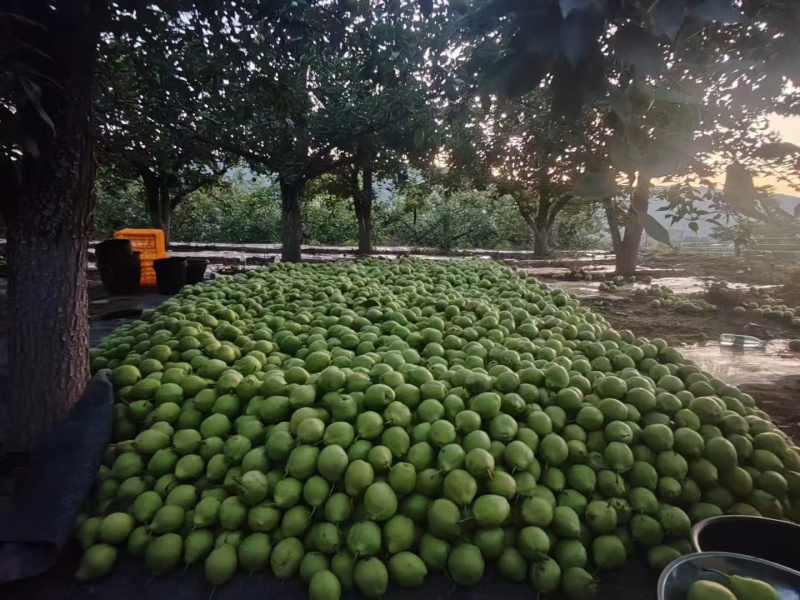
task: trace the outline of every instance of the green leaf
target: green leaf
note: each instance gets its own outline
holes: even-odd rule
[[[578,65],[587,55],[597,39],[602,35],[603,21],[596,13],[574,12],[562,21],[560,28],[561,51],[573,67]]]
[[[419,0],[420,10],[424,17],[428,17],[431,15],[433,8],[433,0]]]
[[[695,233],[698,233],[699,228],[699,224],[697,222],[693,221],[688,223],[688,228]]]
[[[615,136],[609,143],[609,156],[614,167],[624,173],[629,173],[638,170],[642,155],[641,151],[633,144],[628,140],[620,136]]]
[[[37,21],[28,18],[20,14],[3,11],[0,11],[0,19],[6,19],[16,21],[21,24],[24,25],[37,28],[42,30],[46,30],[46,26]]]
[[[652,216],[645,212],[640,212],[638,215],[638,219],[640,223],[649,237],[663,244],[671,246],[670,237],[668,231]]]
[[[39,85],[34,82],[24,78],[22,78],[21,83],[26,95],[36,110],[42,120],[46,123],[53,133],[55,133],[55,126],[49,115],[45,111],[40,101],[41,99],[41,89]]]
[[[664,177],[675,174],[685,167],[697,151],[696,144],[688,134],[665,130],[655,130],[646,150],[641,159],[641,169],[647,172],[652,177]]]
[[[613,171],[604,171],[602,172],[587,172],[581,175],[579,179],[574,186],[573,193],[578,196],[588,200],[600,200],[614,196],[617,192],[617,185]]]
[[[39,147],[36,141],[33,137],[26,134],[22,133],[19,138],[19,142],[25,152],[34,158],[38,159],[40,155]]]
[[[721,62],[714,63],[705,68],[712,73],[718,73],[742,71],[750,71],[759,65],[756,61],[739,59],[728,59]]]
[[[609,90],[609,96],[608,101],[611,109],[624,124],[627,124],[630,120],[632,109],[632,103],[628,96],[621,90],[615,87],[611,87]]]
[[[505,97],[514,98],[536,88],[544,77],[547,71],[540,58],[532,54],[510,53],[502,57],[487,70],[487,74],[479,86],[479,92],[493,92]]]

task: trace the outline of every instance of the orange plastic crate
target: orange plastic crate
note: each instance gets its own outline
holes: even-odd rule
[[[141,273],[140,282],[140,287],[156,287],[156,276],[153,264],[155,260],[167,257],[164,235],[162,229],[139,229],[127,228],[114,233],[114,238],[130,240],[133,252],[140,252]]]

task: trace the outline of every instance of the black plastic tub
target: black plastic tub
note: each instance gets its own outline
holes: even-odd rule
[[[197,258],[187,258],[187,268],[186,283],[192,285],[203,281],[205,272],[209,262],[207,259]]]
[[[185,258],[173,257],[158,259],[154,261],[154,267],[156,274],[156,282],[158,293],[166,295],[174,295],[187,283],[187,262]]]
[[[124,239],[110,239],[98,243],[95,247],[95,251],[96,263],[99,265],[112,264],[120,260],[128,258],[132,256],[132,246],[130,240]]]
[[[692,528],[691,541],[695,550],[699,552],[727,552],[746,555],[769,561],[800,572],[800,526],[791,522],[759,517],[736,515],[725,515],[702,520]]]
[[[119,257],[110,263],[98,263],[98,267],[103,285],[107,292],[112,295],[124,295],[137,293],[139,289],[141,270],[140,257],[139,253],[134,253],[126,257]]]

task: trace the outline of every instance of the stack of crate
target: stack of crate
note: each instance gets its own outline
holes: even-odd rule
[[[141,229],[125,228],[114,233],[114,237],[118,239],[126,239],[131,242],[132,250],[140,253],[141,272],[140,283],[140,288],[156,288],[156,275],[153,264],[155,260],[168,257],[165,244],[164,232],[160,229]]]

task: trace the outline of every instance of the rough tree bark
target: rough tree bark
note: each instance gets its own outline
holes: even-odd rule
[[[538,257],[543,257],[548,255],[550,250],[549,248],[550,226],[549,214],[551,206],[550,198],[540,198],[537,208],[533,230],[534,232],[534,255]]]
[[[634,275],[638,264],[638,254],[643,233],[643,228],[638,218],[638,213],[646,213],[649,204],[650,182],[650,177],[640,172],[638,175],[636,185],[632,193],[630,214],[625,226],[624,234],[615,258],[616,274],[626,276]]]
[[[533,230],[534,236],[534,255],[537,257],[545,257],[550,253],[549,240],[549,229],[535,226]]]
[[[169,247],[172,208],[167,187],[163,182],[161,178],[145,170],[142,175],[145,192],[147,209],[150,217],[152,227],[158,229],[162,229],[164,233],[165,245]]]
[[[301,206],[304,184],[295,177],[281,177],[279,181],[282,203],[282,262],[301,262],[301,247],[303,232],[303,224]]]
[[[619,253],[622,242],[620,231],[619,219],[613,207],[611,199],[606,199],[604,202],[604,207],[607,220],[609,227],[612,244],[613,253]]]
[[[563,196],[554,203],[548,198],[542,198],[538,201],[535,215],[520,202],[517,203],[523,219],[531,230],[534,237],[534,255],[537,257],[544,257],[550,254],[550,235],[557,216],[569,202],[573,198],[570,196]]]
[[[161,199],[157,219],[154,223],[155,227],[162,229],[165,241],[165,247],[168,248],[171,240],[171,218],[174,207],[170,199],[166,190],[162,190]],[[153,216],[151,214],[151,220],[153,220]]]
[[[547,226],[547,213],[551,204],[548,199],[541,199],[538,203],[535,215],[523,201],[517,200],[517,205],[521,215],[526,224],[532,232],[534,240],[534,255],[538,257],[545,257],[549,252],[549,229]]]
[[[21,14],[45,26],[25,41],[43,52],[36,60],[37,69],[51,81],[42,80],[42,106],[54,125],[52,130],[33,110],[23,125],[36,141],[40,156],[24,155],[16,181],[10,169],[4,169],[0,181],[0,202],[7,225],[8,291],[10,325],[8,350],[10,375],[10,448],[26,452],[55,421],[67,415],[82,391],[89,375],[88,350],[87,255],[94,201],[93,184],[94,176],[92,110],[92,80],[105,2],[101,0],[58,2],[54,10],[45,2],[25,3]]]
[[[356,217],[358,229],[358,254],[368,254],[372,252],[372,211],[374,191],[373,190],[373,172],[371,168],[365,168],[363,171],[363,180],[361,190],[358,186],[357,169],[355,172],[355,184],[353,196]]]

